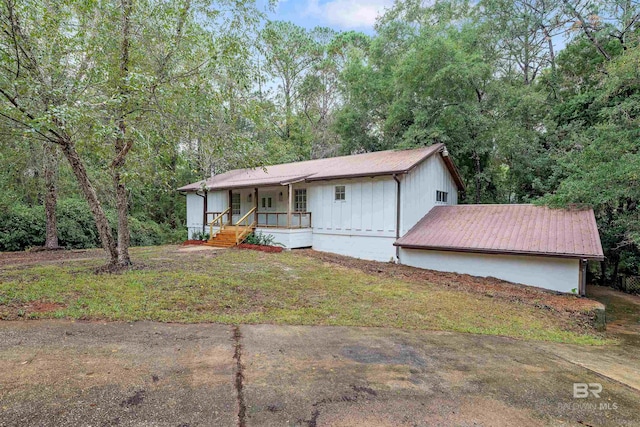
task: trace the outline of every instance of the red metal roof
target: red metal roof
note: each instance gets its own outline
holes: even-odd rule
[[[204,183],[210,190],[275,185],[280,185],[304,180],[308,182],[322,180],[398,174],[406,173],[414,167],[432,155],[444,151],[444,145],[440,143],[425,147],[408,150],[392,150],[366,153],[354,155],[297,162],[268,166],[261,168],[233,170],[213,177],[205,181],[201,181],[187,185],[178,189],[180,191],[198,191]],[[451,172],[459,188],[463,190],[464,186],[457,170],[449,158],[445,156],[445,163]]]
[[[555,209],[532,205],[457,205],[435,207],[410,230],[395,243],[399,247],[470,252],[491,253],[525,254],[592,259],[603,259],[603,253],[593,210],[577,210]]]

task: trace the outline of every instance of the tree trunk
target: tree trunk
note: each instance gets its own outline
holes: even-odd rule
[[[616,254],[613,261],[614,265],[611,281],[611,286],[615,288],[618,288],[618,283],[619,263],[620,259],[619,255]]]
[[[478,204],[481,202],[481,176],[482,170],[481,166],[480,157],[478,153],[474,153],[473,158],[474,156],[475,168],[475,203]]]
[[[121,179],[120,170],[115,170],[113,176],[114,184],[116,191],[116,203],[118,218],[118,232],[117,241],[118,263],[122,267],[131,265],[130,255],[128,251],[130,244],[130,236],[128,220],[128,201],[126,188]]]
[[[98,199],[95,189],[89,179],[85,168],[73,144],[68,142],[61,145],[62,151],[69,163],[93,215],[103,248],[106,250],[110,257],[110,265],[116,265],[118,260],[118,253],[107,218]]]
[[[113,180],[116,196],[116,203],[118,218],[118,242],[117,246],[118,258],[118,265],[122,267],[131,265],[129,252],[130,238],[128,219],[128,210],[127,193],[126,188],[121,176],[121,172],[124,166],[127,153],[131,147],[131,142],[127,140],[126,109],[126,101],[128,93],[126,78],[128,78],[130,33],[130,18],[132,10],[132,0],[122,0],[122,39],[120,55],[120,68],[119,91],[123,104],[120,109],[117,122],[118,132],[114,145],[115,151],[115,158],[112,164],[112,172]]]
[[[45,193],[44,199],[46,222],[45,248],[49,250],[59,249],[59,245],[57,227],[56,209],[57,199],[57,179],[59,163],[59,155],[57,147],[51,143],[44,143],[44,157],[43,161],[44,167]]]
[[[606,286],[606,278],[607,264],[606,260],[600,262],[600,268],[601,272],[600,281],[600,286]]]

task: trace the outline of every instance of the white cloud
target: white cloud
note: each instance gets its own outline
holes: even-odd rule
[[[356,29],[371,28],[375,23],[376,18],[384,13],[385,8],[390,8],[393,4],[393,0],[332,0],[322,3],[318,0],[309,0],[307,6],[306,15],[310,15],[324,21],[328,24],[343,29]]]

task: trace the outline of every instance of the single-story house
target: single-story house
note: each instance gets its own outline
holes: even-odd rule
[[[396,262],[422,268],[492,277],[562,292],[584,293],[586,260],[602,260],[603,254],[593,212],[589,210],[562,210],[530,205],[457,205],[459,192],[464,190],[463,181],[444,144],[435,144],[428,147],[406,150],[392,150],[282,164],[253,169],[237,169],[179,188],[187,196],[187,225],[190,237],[197,233],[210,233],[209,245],[231,246],[241,242],[251,231],[273,236],[274,241],[289,249],[305,247],[364,259]]]

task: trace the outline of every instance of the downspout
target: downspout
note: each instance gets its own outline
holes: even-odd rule
[[[588,260],[584,259],[580,259],[580,274],[579,295],[585,297],[586,295],[586,288],[587,272]]]
[[[400,238],[401,215],[401,184],[399,178],[398,180],[397,174],[393,174],[393,178],[396,182],[396,231],[395,235],[396,241]],[[396,245],[396,262],[400,265],[400,247]]]

